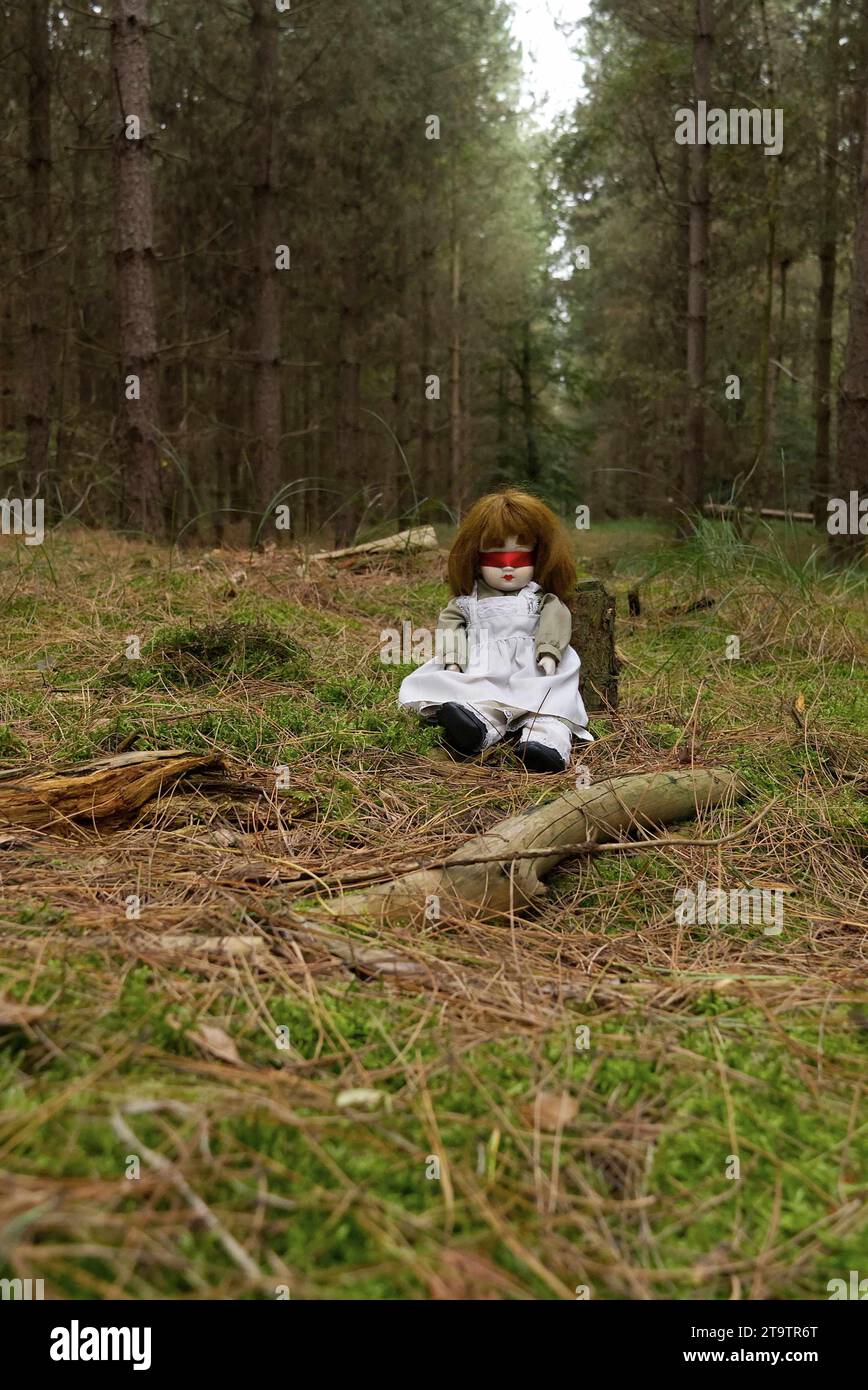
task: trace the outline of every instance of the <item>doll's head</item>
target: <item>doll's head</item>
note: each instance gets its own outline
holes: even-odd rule
[[[448,577],[452,592],[457,595],[472,593],[474,581],[480,576],[492,587],[504,592],[516,592],[533,579],[546,591],[566,600],[575,585],[575,564],[569,533],[550,509],[537,499],[515,488],[484,496],[473,505],[460,527],[449,556]]]

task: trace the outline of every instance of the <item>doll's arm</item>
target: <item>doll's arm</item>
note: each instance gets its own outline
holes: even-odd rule
[[[570,641],[572,629],[572,617],[566,605],[555,594],[546,594],[542,602],[536,640],[536,659],[547,675],[552,675]]]
[[[457,599],[453,599],[440,613],[437,620],[438,646],[443,653],[445,670],[463,670],[466,657],[466,638],[462,635],[466,629],[466,619],[457,603]],[[462,633],[461,637],[454,634]]]

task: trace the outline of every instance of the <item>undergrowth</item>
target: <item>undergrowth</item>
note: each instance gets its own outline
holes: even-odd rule
[[[479,762],[453,763],[428,729],[395,708],[402,669],[380,663],[382,632],[433,621],[447,591],[430,558],[357,574],[305,567],[294,552],[202,558],[80,533],[47,540],[43,557],[6,545],[0,552],[0,591],[5,591],[0,749],[4,772],[134,748],[178,747],[227,756],[229,786],[174,788],[125,826],[50,834],[11,827],[0,832],[0,1276],[44,1278],[53,1297],[212,1298],[400,1298],[645,1298],[825,1299],[828,1280],[864,1266],[866,1126],[861,1102],[868,1033],[864,980],[868,735],[865,578],[828,573],[809,536],[758,527],[746,541],[717,521],[680,546],[658,525],[600,525],[577,537],[583,570],[602,575],[617,595],[622,679],[618,714],[592,717],[598,740],[581,754],[595,780],[631,771],[721,764],[740,773],[746,797],[668,835],[664,845],[564,862],[536,911],[509,917],[358,925],[346,934],[429,967],[429,984],[373,977],[290,935],[302,903],[417,862],[435,861],[496,821],[573,784],[568,777],[531,779],[503,746]],[[781,892],[784,930],[675,922],[674,894],[700,882]],[[234,955],[208,947],[213,938],[243,943]],[[639,589],[640,615],[627,614],[627,590]]]

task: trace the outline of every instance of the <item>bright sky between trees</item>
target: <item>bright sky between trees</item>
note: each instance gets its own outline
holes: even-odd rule
[[[524,89],[527,98],[539,104],[538,114],[541,121],[551,123],[561,113],[572,108],[581,90],[582,65],[574,53],[570,35],[557,27],[558,21],[574,24],[588,16],[590,0],[513,0],[514,18],[512,31],[523,47]]]

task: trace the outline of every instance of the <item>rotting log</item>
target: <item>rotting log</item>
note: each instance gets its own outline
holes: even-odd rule
[[[571,643],[581,658],[580,688],[586,708],[591,713],[618,708],[618,674],[619,666],[615,646],[615,598],[598,579],[579,580],[571,602],[573,618]]]
[[[740,799],[738,777],[726,769],[697,769],[637,774],[608,779],[590,787],[577,788],[504,821],[466,843],[435,868],[416,870],[387,883],[318,903],[319,909],[332,919],[357,920],[371,917],[384,921],[416,915],[429,904],[437,903],[437,915],[500,914],[527,905],[545,891],[541,881],[563,858],[581,851],[576,846],[591,851],[608,840],[622,838],[631,832],[695,818],[701,810]],[[654,838],[648,839],[648,848],[654,850]]]
[[[210,754],[204,755],[176,749],[135,751],[75,765],[55,767],[35,772],[12,770],[0,773],[0,825],[28,826],[35,829],[56,831],[75,824],[88,824],[130,817],[149,801],[193,772],[223,771],[225,767],[222,756]]]

